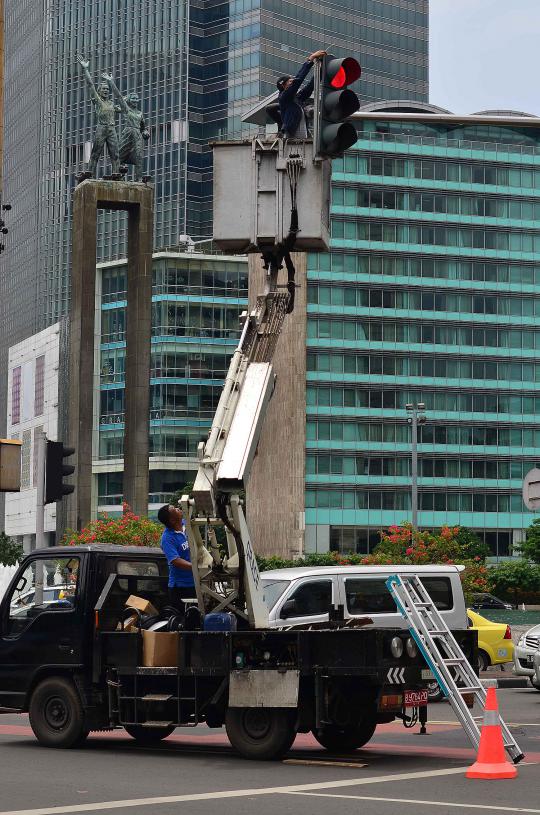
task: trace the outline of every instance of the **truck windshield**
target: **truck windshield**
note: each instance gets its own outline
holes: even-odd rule
[[[273,608],[278,600],[282,595],[291,583],[287,580],[273,580],[268,582],[263,580],[264,598],[269,611]]]

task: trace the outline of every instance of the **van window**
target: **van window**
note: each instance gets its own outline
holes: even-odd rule
[[[351,614],[360,614],[364,613],[377,614],[396,613],[397,609],[394,601],[385,584],[385,578],[345,578],[345,589],[347,609]],[[435,604],[438,610],[447,610],[453,607],[451,584],[449,578],[443,577],[425,577],[422,582]]]
[[[270,612],[278,600],[289,586],[291,581],[285,580],[276,580],[268,582],[263,580],[262,582],[264,593],[264,600]]]
[[[288,599],[296,602],[296,612],[293,616],[309,616],[325,614],[329,613],[330,608],[332,604],[332,580],[314,580],[300,585],[291,595]]]

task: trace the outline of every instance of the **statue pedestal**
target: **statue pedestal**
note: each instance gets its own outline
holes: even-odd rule
[[[95,372],[95,360],[100,358],[95,341],[96,226],[98,209],[123,210],[128,211],[128,258],[125,380],[124,498],[136,514],[147,514],[148,504],[149,413],[153,216],[154,188],[142,183],[88,179],[79,184],[74,192],[72,247],[72,284],[69,339],[69,422],[68,445],[75,447],[75,492],[69,499],[67,510],[67,526],[76,529],[88,523],[92,517],[92,458],[97,456],[97,433],[93,445],[94,415],[100,401],[94,397],[99,388],[99,374]]]

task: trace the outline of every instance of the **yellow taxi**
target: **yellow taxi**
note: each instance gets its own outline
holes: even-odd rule
[[[481,671],[486,669],[491,665],[502,664],[513,661],[514,646],[512,640],[511,629],[509,625],[490,621],[472,610],[467,610],[470,627],[478,632],[478,664]]]

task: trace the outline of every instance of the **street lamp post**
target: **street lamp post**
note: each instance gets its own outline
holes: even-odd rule
[[[412,435],[411,452],[412,456],[411,465],[411,494],[412,516],[412,525],[414,529],[418,529],[418,454],[417,450],[418,434],[418,425],[424,424],[426,420],[425,409],[425,403],[420,402],[416,404],[406,403],[406,408],[408,416],[408,421],[411,426]]]

